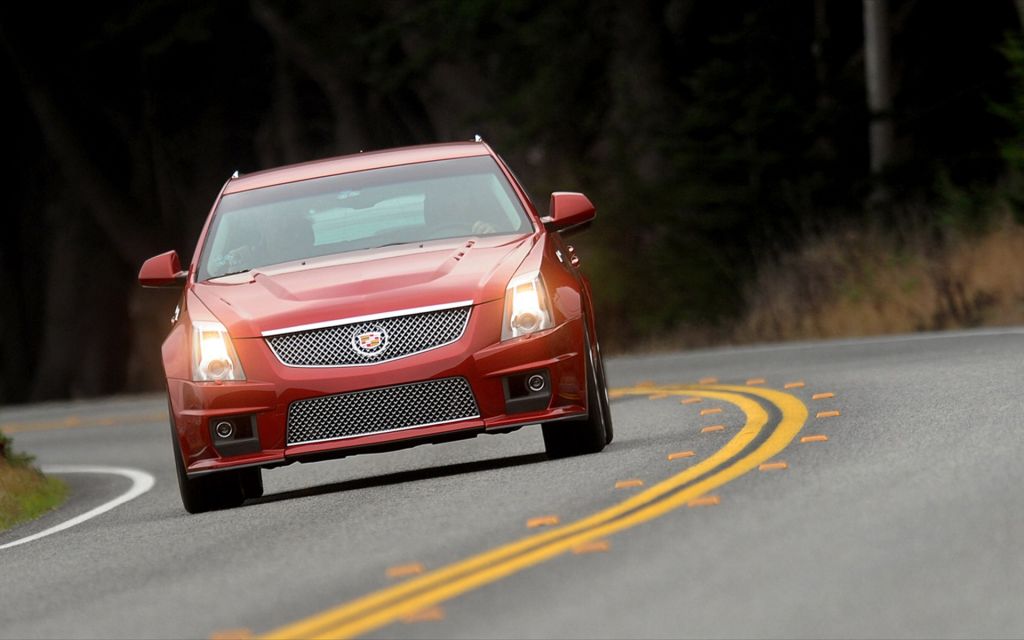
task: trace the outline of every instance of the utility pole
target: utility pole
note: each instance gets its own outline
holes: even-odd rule
[[[863,0],[864,38],[866,84],[870,123],[869,131],[870,167],[872,176],[877,178],[892,161],[894,146],[894,132],[892,118],[891,64],[889,40],[889,21],[887,0]],[[885,199],[885,194],[877,187],[871,198],[876,204]]]

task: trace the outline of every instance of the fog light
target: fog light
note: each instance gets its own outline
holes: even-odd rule
[[[538,374],[534,374],[527,379],[527,385],[529,389],[533,392],[538,392],[542,391],[545,387],[545,380],[543,376]]]
[[[234,425],[228,421],[221,421],[215,425],[215,431],[218,436],[225,439],[231,438],[234,434]]]

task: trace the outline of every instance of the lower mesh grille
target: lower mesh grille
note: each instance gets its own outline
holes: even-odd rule
[[[464,378],[454,377],[430,381],[320,397],[293,402],[289,408],[287,424],[287,441],[289,445],[344,438],[475,418],[479,417],[479,411],[469,384]]]

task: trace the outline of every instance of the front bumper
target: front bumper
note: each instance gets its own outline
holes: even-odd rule
[[[296,461],[341,457],[367,451],[384,450],[514,429],[520,426],[582,416],[586,411],[582,318],[571,319],[551,329],[500,343],[503,301],[475,305],[462,338],[451,344],[412,356],[367,366],[306,368],[284,366],[261,338],[235,340],[234,344],[248,376],[247,382],[201,383],[177,379],[167,380],[174,421],[188,473],[194,475],[222,469],[249,466],[276,466]],[[480,417],[300,444],[288,444],[287,425],[289,408],[295,401],[442,379],[463,378],[470,384]],[[546,403],[509,401],[509,381],[533,372],[543,372],[551,393]],[[252,421],[252,436],[246,447],[231,446],[215,437],[212,426],[222,419]]]

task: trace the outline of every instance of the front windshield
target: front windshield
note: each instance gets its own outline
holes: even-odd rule
[[[398,166],[324,177],[225,195],[220,201],[202,251],[199,267],[200,281],[280,263],[395,244],[413,243],[445,238],[528,233],[533,229],[521,204],[494,160],[487,155]]]

